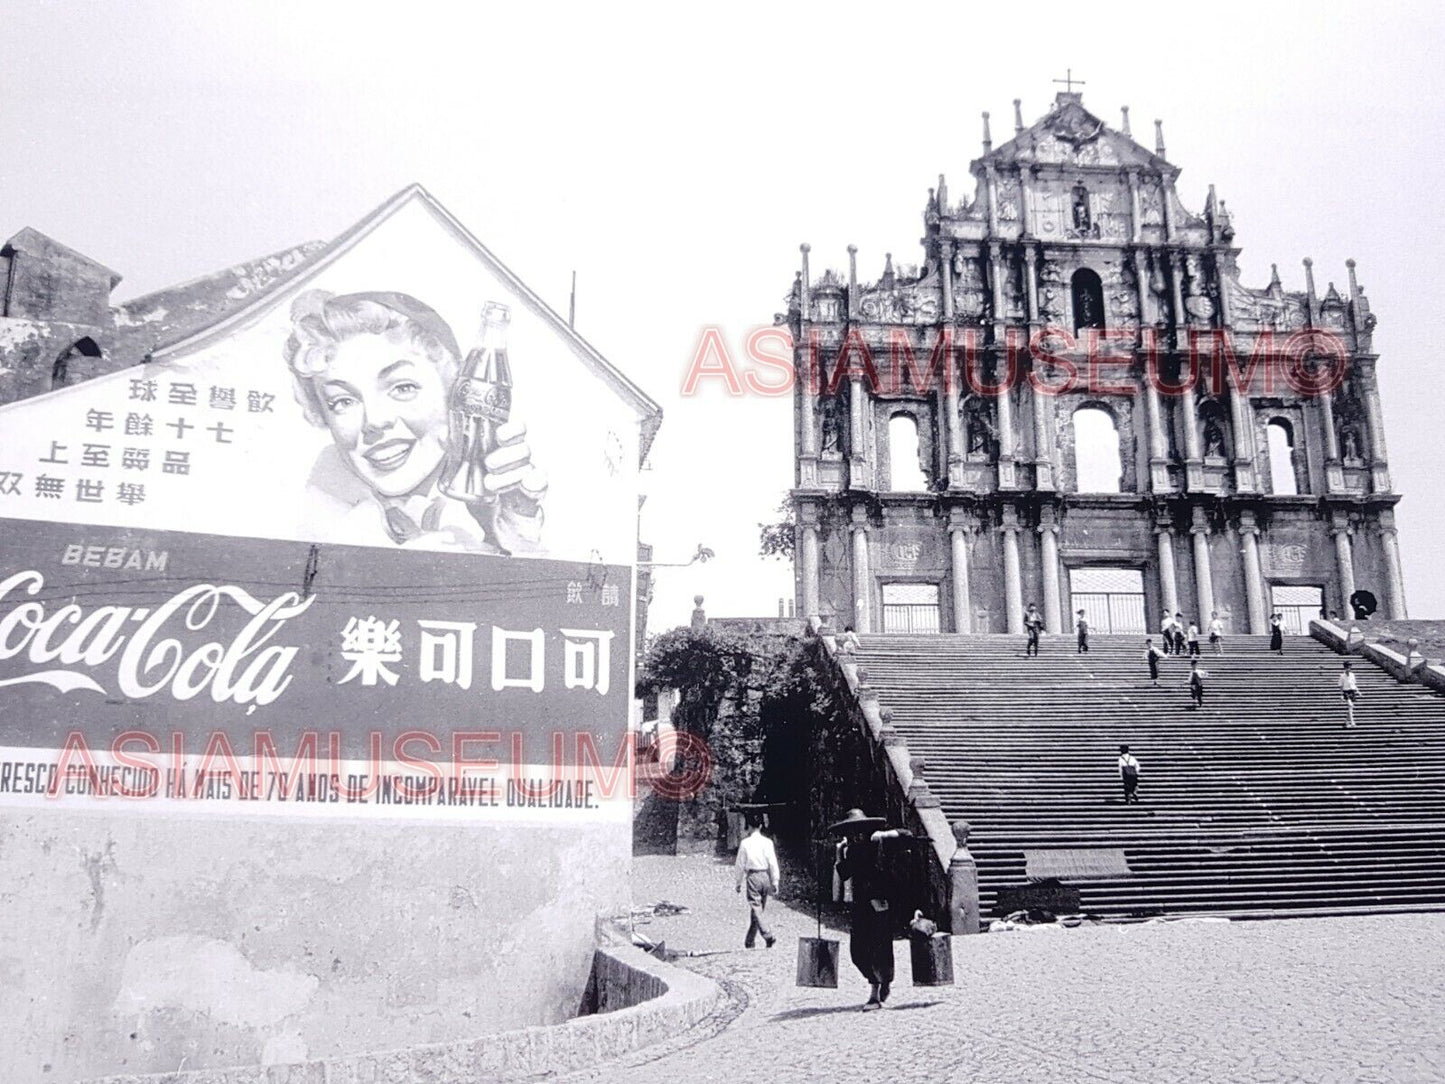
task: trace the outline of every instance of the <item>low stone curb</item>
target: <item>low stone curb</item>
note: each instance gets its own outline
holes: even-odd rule
[[[592,982],[602,1011],[547,1027],[533,1027],[449,1043],[279,1065],[208,1069],[156,1074],[123,1074],[90,1079],[86,1084],[474,1084],[478,1081],[518,1080],[585,1069],[676,1035],[696,1025],[714,1011],[723,993],[718,985],[705,977],[659,961],[627,943],[599,946],[594,957]]]

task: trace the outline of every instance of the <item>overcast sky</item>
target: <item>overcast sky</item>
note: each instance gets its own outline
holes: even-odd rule
[[[565,313],[570,272],[578,271],[578,329],[665,407],[642,530],[662,561],[685,559],[701,541],[718,553],[711,564],[660,572],[652,628],[684,622],[698,592],[712,615],[769,614],[793,586],[788,565],[757,559],[757,530],[792,483],[790,400],[678,395],[701,329],[717,325],[736,351],[751,328],[770,323],[793,279],[800,240],[812,242],[814,271],[846,267],[846,244],[859,245],[860,276],[876,278],[886,253],[917,263],[926,190],[945,172],[955,198],[972,189],[966,164],[980,153],[980,111],[990,110],[999,142],[1012,134],[1012,98],[1022,97],[1026,124],[1045,112],[1067,67],[1084,80],[1084,104],[1114,126],[1125,103],[1146,145],[1160,116],[1185,205],[1198,211],[1211,181],[1233,212],[1247,285],[1263,285],[1276,261],[1287,288],[1303,288],[1302,256],[1313,256],[1321,293],[1353,256],[1378,318],[1379,368],[1412,617],[1445,616],[1445,578],[1432,569],[1445,519],[1440,483],[1441,404],[1432,330],[1442,244],[1441,5],[1347,3],[804,5],[602,5],[364,3],[11,0],[0,23],[0,234],[32,226],[122,272],[121,297],[142,293],[306,240],[331,238],[412,180],[424,184],[545,299]]]

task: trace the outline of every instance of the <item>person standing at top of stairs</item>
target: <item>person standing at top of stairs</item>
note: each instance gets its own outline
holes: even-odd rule
[[[1190,658],[1197,658],[1200,654],[1200,632],[1197,624],[1191,622],[1188,627],[1187,639]]]
[[[843,653],[853,654],[857,652],[861,645],[860,639],[851,624],[846,626],[843,635],[840,639],[839,650]]]
[[[1076,653],[1087,653],[1089,649],[1088,635],[1089,628],[1084,609],[1078,609],[1077,614],[1078,619],[1076,624],[1077,632],[1077,646]]]
[[[1283,656],[1283,640],[1282,615],[1276,613],[1271,615],[1270,622],[1270,650],[1278,655]]]
[[[1178,626],[1173,616],[1166,612],[1160,627],[1162,654],[1169,655],[1174,653],[1175,635],[1178,630]]]
[[[1176,612],[1174,616],[1173,634],[1174,654],[1178,656],[1185,655],[1185,625],[1182,612]]]
[[[1212,611],[1209,629],[1209,641],[1216,655],[1224,655],[1224,624],[1217,611]]]

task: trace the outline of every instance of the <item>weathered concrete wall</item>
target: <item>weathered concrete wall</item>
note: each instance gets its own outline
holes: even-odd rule
[[[216,818],[48,811],[41,814],[0,814],[0,909],[8,929],[26,931],[0,945],[0,1013],[7,1039],[0,1047],[0,1081],[63,1083],[101,1075],[301,1061],[455,1040],[569,1019],[581,1003],[594,944],[594,916],[627,908],[630,841],[626,820],[590,827],[485,827],[387,822],[316,822],[285,818]]]
[[[333,1058],[265,1068],[249,1067],[155,1075],[117,1074],[91,1084],[464,1084],[530,1079],[583,1069],[628,1052],[681,1034],[715,1011],[723,996],[713,981],[655,960],[629,945],[617,942],[600,948],[594,955],[589,989],[606,1008],[598,1014],[582,1016],[559,1025],[514,1030],[451,1043],[418,1045],[356,1056]]]

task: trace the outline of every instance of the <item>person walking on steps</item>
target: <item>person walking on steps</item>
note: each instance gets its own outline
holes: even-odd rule
[[[1077,646],[1076,653],[1087,653],[1089,649],[1089,626],[1084,610],[1080,608],[1077,612],[1076,628],[1077,632]]]
[[[847,625],[839,642],[839,648],[841,652],[849,654],[856,654],[861,645],[860,639],[851,624]]]
[[[1209,640],[1215,655],[1224,655],[1224,624],[1217,611],[1212,611],[1209,629]]]
[[[1120,744],[1119,749],[1119,755],[1117,763],[1123,790],[1125,804],[1138,804],[1137,792],[1140,766],[1138,760],[1130,754],[1130,750],[1128,744]]]
[[[1161,652],[1153,643],[1152,639],[1146,638],[1145,643],[1145,656],[1150,674],[1151,684],[1156,687],[1159,685],[1158,674],[1159,661],[1162,656]]]
[[[1341,696],[1347,708],[1347,720],[1343,725],[1347,728],[1352,728],[1356,726],[1355,713],[1355,704],[1360,695],[1351,661],[1345,661],[1338,682]]]
[[[780,870],[774,844],[761,830],[761,816],[754,812],[747,812],[746,821],[749,832],[740,843],[735,861],[736,891],[742,893],[745,888],[750,917],[744,944],[747,949],[755,948],[757,935],[761,935],[768,949],[774,946],[776,939],[765,922],[764,913],[768,897],[777,893],[780,882]]]
[[[1270,623],[1270,650],[1278,655],[1283,656],[1283,639],[1282,618],[1281,614],[1276,613],[1271,616]]]
[[[1174,619],[1173,639],[1174,643],[1174,654],[1182,657],[1185,653],[1185,625],[1182,612],[1176,612]]]
[[[870,985],[870,997],[862,1010],[869,1011],[880,1009],[889,996],[894,975],[893,935],[897,924],[895,911],[900,905],[901,888],[890,877],[890,850],[899,845],[893,841],[911,839],[911,833],[901,829],[888,829],[883,818],[866,816],[860,808],[848,810],[843,820],[830,826],[829,832],[845,837],[835,864],[839,877],[852,882],[852,901],[850,911],[849,951],[851,960]]]
[[[1191,669],[1189,679],[1189,686],[1192,704],[1190,710],[1198,710],[1203,707],[1204,697],[1204,679],[1209,676],[1207,672],[1199,668],[1198,658],[1191,658]]]
[[[1200,632],[1198,626],[1191,621],[1188,626],[1187,638],[1188,652],[1191,658],[1197,658],[1200,654]]]
[[[1166,612],[1160,627],[1162,653],[1167,656],[1174,653],[1174,637],[1177,627],[1175,620],[1172,615]]]
[[[1029,603],[1024,618],[1024,624],[1027,635],[1026,656],[1037,656],[1039,652],[1040,636],[1044,626],[1044,622],[1034,603]]]

